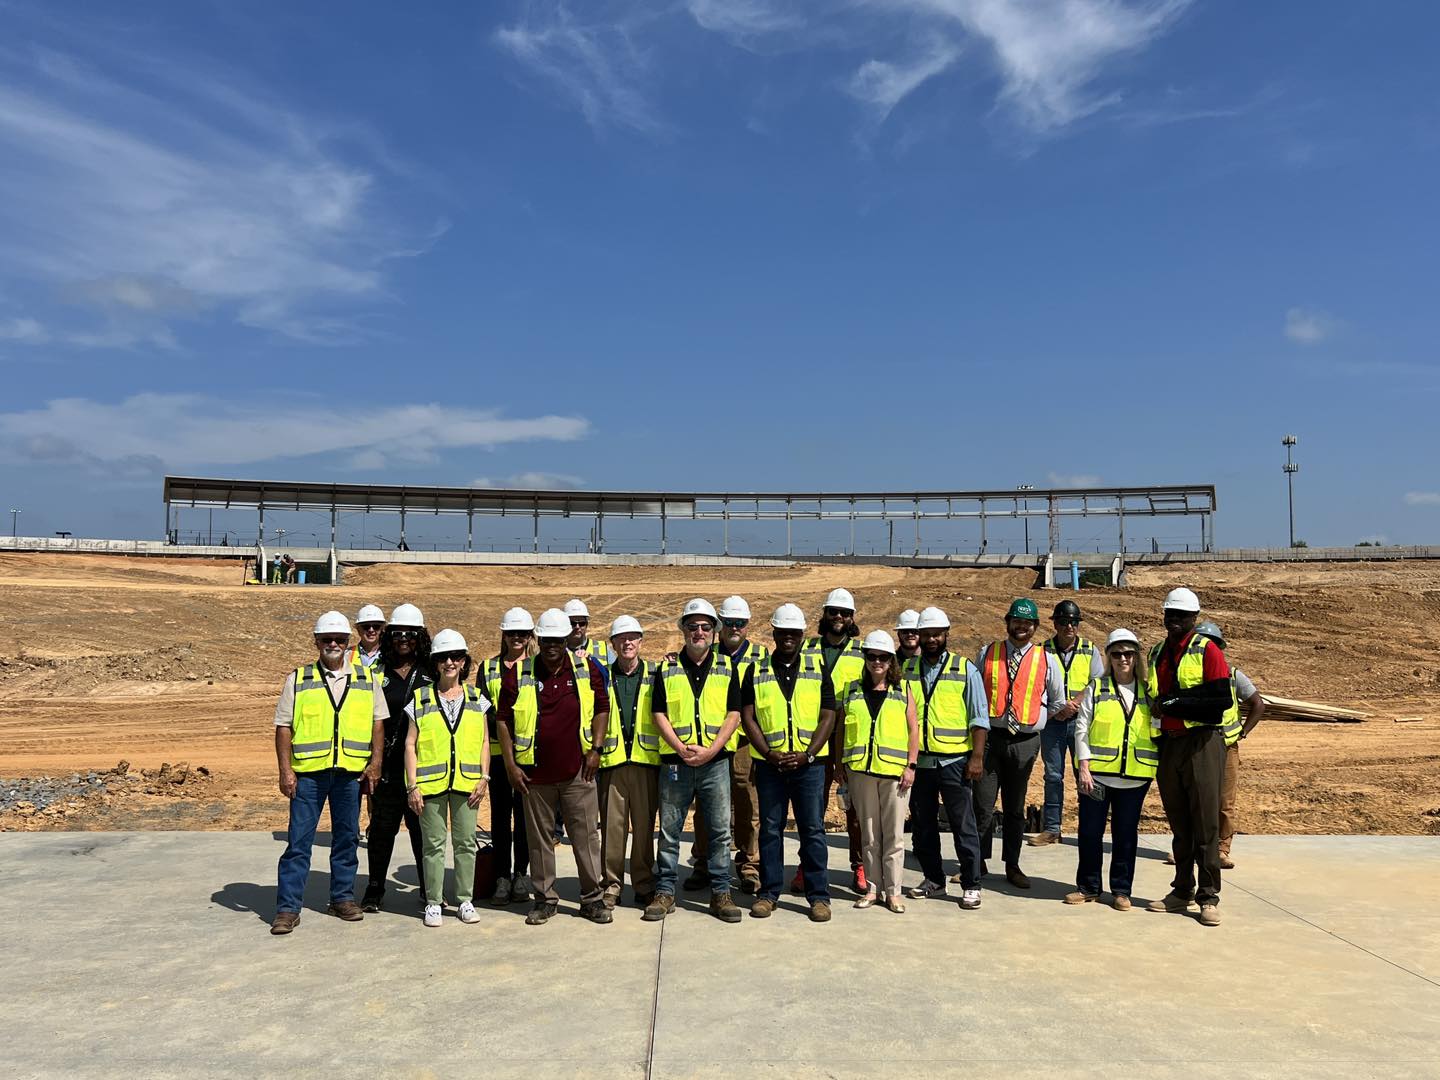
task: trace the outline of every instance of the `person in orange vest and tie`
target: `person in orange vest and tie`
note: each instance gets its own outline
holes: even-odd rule
[[[1035,645],[1032,638],[1038,626],[1038,611],[1033,599],[1019,598],[1012,601],[1005,619],[1007,638],[985,645],[976,659],[989,705],[990,734],[985,747],[983,774],[974,787],[977,827],[981,838],[982,874],[992,853],[997,794],[1003,809],[1002,853],[1007,881],[1016,888],[1029,889],[1030,881],[1018,866],[1025,827],[1025,799],[1047,714],[1047,663],[1045,650]]]

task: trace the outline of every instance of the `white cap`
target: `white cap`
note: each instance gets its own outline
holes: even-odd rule
[[[503,631],[533,631],[535,627],[534,619],[526,609],[519,607],[512,607],[504,612],[501,619],[499,628]]]
[[[845,609],[852,612],[856,610],[853,596],[848,590],[841,588],[835,588],[827,596],[823,606]]]
[[[719,607],[719,618],[742,619],[748,621],[751,617],[750,609],[745,599],[737,595],[733,595],[726,598]]]
[[[459,632],[452,629],[443,629],[437,633],[432,641],[431,650],[432,656],[455,652],[468,652],[468,647],[463,637]]]
[[[1162,606],[1162,610],[1175,610],[1188,613],[1198,613],[1201,608],[1200,602],[1196,594],[1188,588],[1178,587],[1170,591],[1165,598]]]
[[[894,655],[896,651],[895,643],[889,634],[883,630],[875,630],[867,634],[863,641],[862,650],[888,653]]]
[[[919,616],[917,629],[927,629],[940,628],[947,629],[952,625],[946,613],[937,607],[930,606],[923,609]]]
[[[621,615],[616,618],[611,625],[610,635],[611,639],[623,633],[632,633],[643,634],[643,628],[637,619],[629,615]]]
[[[918,621],[920,617],[920,613],[913,609],[906,609],[899,614],[895,628],[897,631],[906,630],[914,631],[918,629]]]
[[[372,604],[366,604],[359,609],[356,618],[356,623],[361,624],[371,622],[385,623],[386,621],[384,613],[380,607]]]
[[[698,597],[692,599],[685,604],[677,623],[683,631],[686,619],[698,615],[703,615],[709,618],[713,624],[718,623],[718,616],[712,604],[707,600]]]
[[[314,635],[341,633],[348,635],[351,633],[351,627],[345,616],[338,611],[331,610],[321,615],[315,623]]]
[[[535,633],[538,638],[568,638],[572,631],[568,616],[564,610],[557,608],[551,608],[543,612],[535,624]]]
[[[394,608],[389,621],[390,626],[421,628],[425,625],[422,613],[417,606],[408,604],[401,604]]]
[[[1107,639],[1105,647],[1107,651],[1115,644],[1123,642],[1127,642],[1135,645],[1138,651],[1140,643],[1136,635],[1128,629],[1122,628],[1118,628],[1110,633]]]
[[[563,613],[567,618],[572,617],[578,617],[589,618],[590,614],[586,605],[582,600],[575,598],[566,602],[563,608]]]
[[[797,604],[787,603],[778,606],[772,617],[771,624],[773,628],[778,629],[797,630],[803,632],[807,629],[807,620],[802,610]]]

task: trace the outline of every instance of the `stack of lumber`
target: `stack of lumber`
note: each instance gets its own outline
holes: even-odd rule
[[[1366,719],[1367,714],[1360,711],[1326,704],[1286,698],[1264,694],[1264,700],[1266,704],[1265,720],[1344,723],[1360,722]]]

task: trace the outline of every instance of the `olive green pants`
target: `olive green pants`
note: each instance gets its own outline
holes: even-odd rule
[[[443,904],[446,837],[449,832],[454,853],[456,905],[473,900],[477,843],[477,809],[468,806],[468,793],[452,792],[426,797],[420,817],[426,903]]]

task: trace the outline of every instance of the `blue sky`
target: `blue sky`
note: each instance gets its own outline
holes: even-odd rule
[[[306,14],[280,5],[0,3],[0,502],[22,509],[21,533],[158,536],[163,473],[315,480],[653,489],[951,489],[1088,484],[1216,483],[1222,546],[1286,543],[1282,433],[1298,433],[1297,533],[1312,544],[1440,542],[1435,311],[1440,74],[1430,54],[1440,23],[1435,5],[1134,0],[856,0],[840,3],[722,0],[345,6]],[[1076,546],[1103,544],[1103,524],[1078,529]]]

